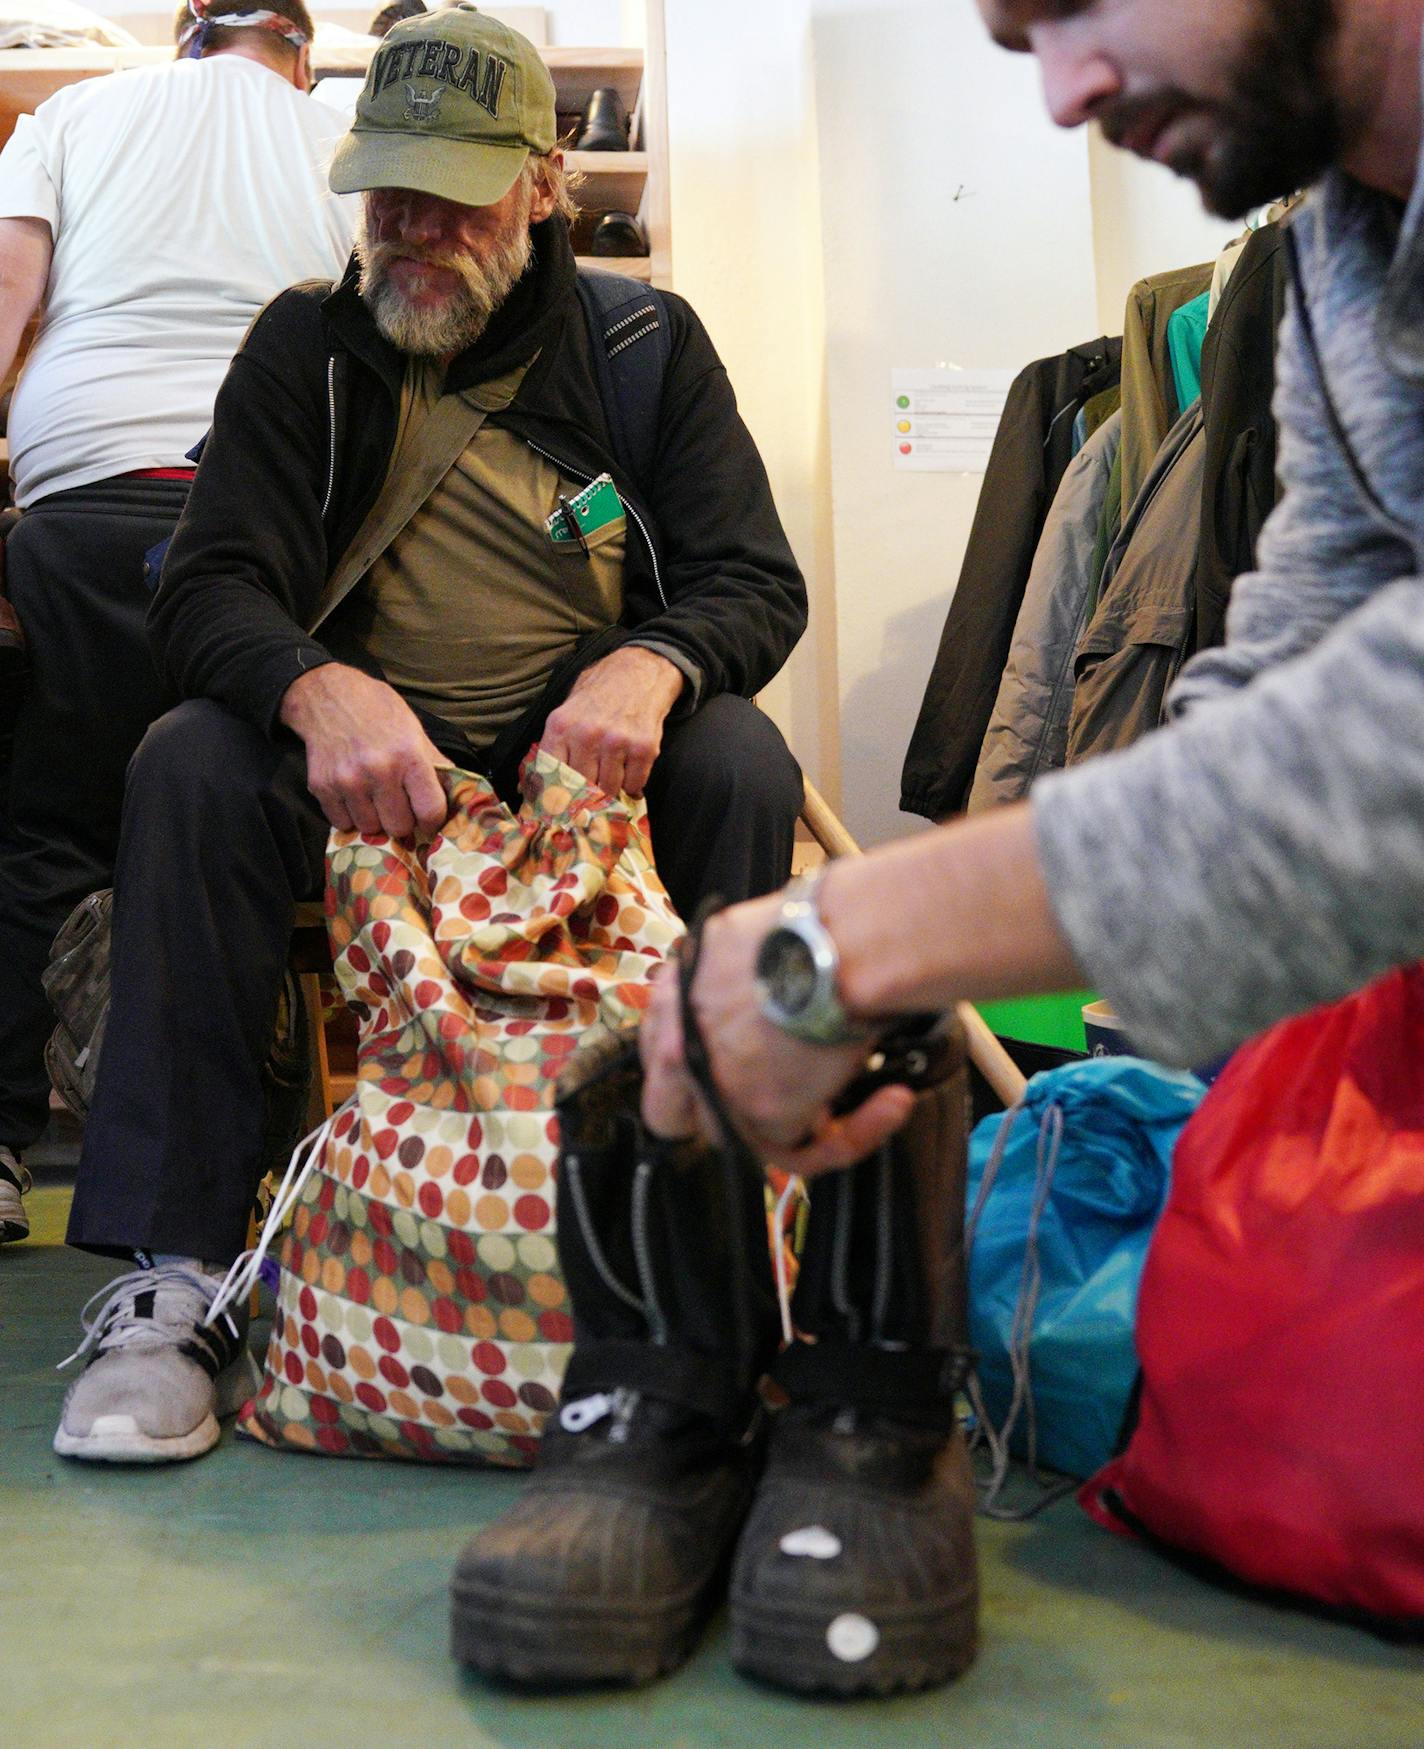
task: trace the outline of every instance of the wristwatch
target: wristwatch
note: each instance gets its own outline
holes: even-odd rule
[[[780,1029],[799,1039],[816,1044],[836,1045],[869,1040],[873,1031],[855,1024],[846,1012],[837,987],[839,956],[835,943],[820,918],[816,897],[827,867],[823,865],[787,887],[777,923],[762,942],[756,961],[757,985],[762,1014]]]

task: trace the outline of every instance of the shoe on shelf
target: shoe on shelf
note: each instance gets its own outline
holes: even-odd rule
[[[766,1470],[739,1544],[730,1588],[731,1658],[740,1673],[792,1691],[840,1696],[877,1696],[934,1686],[962,1673],[974,1660],[977,1644],[978,1588],[973,1533],[975,1492],[963,1436],[850,1411],[792,1406],[774,1417]]]
[[[614,257],[619,258],[646,257],[649,252],[647,240],[634,215],[621,211],[609,211],[604,214],[595,227],[590,240],[590,255],[597,257]]]
[[[616,89],[610,87],[593,90],[574,149],[578,151],[628,151],[629,146],[627,117]]]
[[[537,1467],[516,1503],[467,1543],[452,1581],[452,1653],[465,1666],[516,1684],[556,1687],[647,1683],[685,1661],[722,1596],[733,1547],[749,1505],[760,1462],[760,1415],[742,1440],[731,1439],[708,1420],[622,1389],[569,1399],[544,1433]]]
[[[0,1244],[27,1238],[30,1231],[29,1219],[22,1199],[32,1188],[31,1176],[21,1163],[17,1155],[7,1146],[0,1144]]]
[[[205,1317],[220,1284],[193,1264],[171,1262],[121,1275],[92,1297],[81,1315],[85,1337],[72,1359],[87,1359],[85,1370],[68,1390],[53,1445],[59,1455],[82,1460],[123,1463],[162,1463],[199,1457],[219,1441],[219,1419],[234,1413],[260,1386],[260,1373],[246,1345],[246,1319],[231,1312],[208,1324]]]

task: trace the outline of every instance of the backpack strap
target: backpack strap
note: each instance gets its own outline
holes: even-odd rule
[[[671,347],[667,305],[660,290],[624,275],[594,270],[577,274],[577,286],[591,340],[598,385],[616,459],[632,479],[646,491],[654,470],[662,388]]]

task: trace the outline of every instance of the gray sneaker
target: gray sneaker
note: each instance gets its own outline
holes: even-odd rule
[[[30,1223],[22,1198],[32,1187],[31,1176],[10,1148],[0,1143],[0,1244],[29,1237]]]
[[[261,1375],[246,1345],[246,1318],[224,1313],[212,1325],[204,1321],[218,1284],[192,1266],[171,1263],[123,1275],[93,1296],[80,1316],[86,1335],[72,1359],[90,1358],[84,1372],[69,1389],[53,1444],[58,1455],[84,1460],[129,1463],[159,1463],[194,1458],[209,1450],[219,1439],[219,1419],[234,1412],[260,1387]]]

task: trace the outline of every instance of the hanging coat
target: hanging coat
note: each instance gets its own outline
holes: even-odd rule
[[[1201,540],[1197,571],[1193,649],[1205,649],[1222,643],[1232,585],[1237,577],[1255,568],[1256,543],[1262,526],[1280,496],[1276,475],[1276,424],[1272,410],[1276,342],[1286,303],[1287,273],[1281,228],[1272,224],[1253,234],[1237,261],[1208,330],[1202,358],[1202,388],[1206,446]]]
[[[1105,337],[1029,366],[1012,384],[986,473],[966,555],[903,769],[901,808],[935,820],[961,810],[967,798],[1030,570],[1047,513],[1072,456],[1073,425],[1080,406],[1119,379],[1122,342]]]
[[[1214,270],[1213,262],[1153,276],[1138,283],[1130,292],[1125,313],[1122,364],[1124,426],[1122,448],[1123,474],[1122,512],[1125,519],[1130,514],[1169,429],[1180,416],[1169,351],[1168,326],[1175,311],[1209,290]]]
[[[1205,453],[1203,419],[1200,405],[1193,407],[1172,430],[1114,548],[1094,616],[1078,646],[1066,758],[1069,764],[1126,746],[1162,723],[1166,694],[1188,654],[1194,617],[1196,572]]]
[[[1052,505],[1034,561],[990,724],[982,748],[967,811],[973,813],[1022,798],[1039,773],[1063,766],[1074,688],[1073,660],[1095,586],[1094,562],[1102,513],[1120,443],[1122,416],[1118,411],[1091,436],[1068,469]]]

